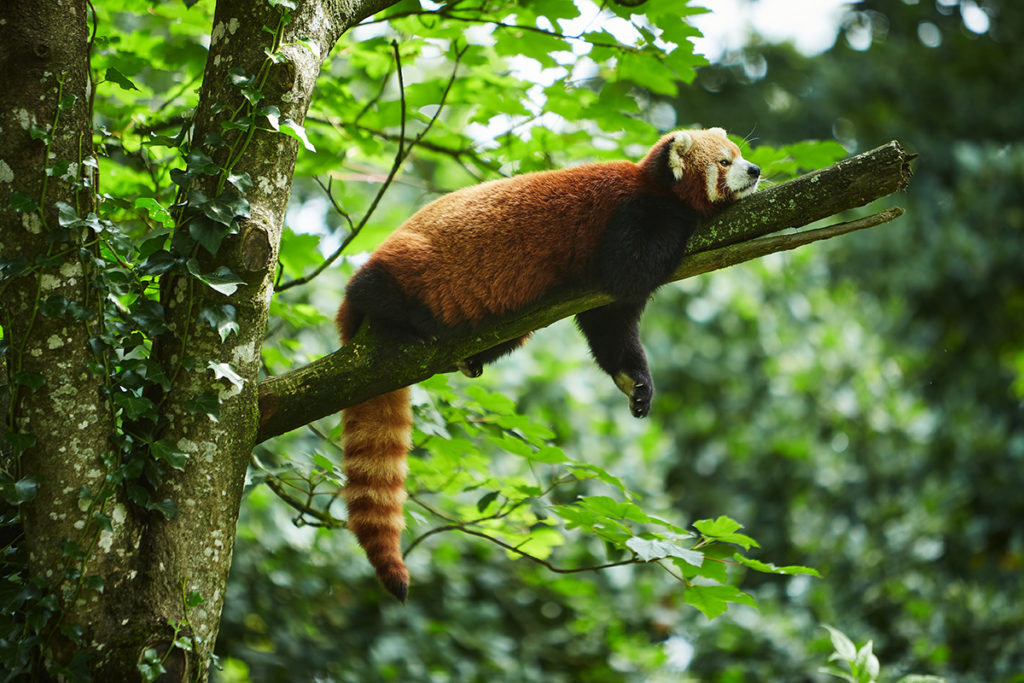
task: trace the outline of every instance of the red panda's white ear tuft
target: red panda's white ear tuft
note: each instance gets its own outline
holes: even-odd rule
[[[714,127],[709,129],[708,128],[708,132],[720,135],[727,138],[727,132],[723,128],[719,127]]]
[[[685,167],[683,158],[693,145],[693,137],[686,131],[677,131],[669,144],[668,162],[670,170],[677,181],[682,179]]]

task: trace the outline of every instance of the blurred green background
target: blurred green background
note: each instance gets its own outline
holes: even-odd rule
[[[807,139],[837,140],[852,154],[895,139],[919,155],[909,192],[879,202],[908,210],[898,222],[662,288],[648,309],[642,333],[659,390],[650,420],[634,422],[613,385],[588,359],[585,345],[568,320],[543,331],[522,351],[486,372],[479,385],[514,399],[519,413],[555,431],[553,442],[577,460],[599,464],[641,493],[644,510],[682,525],[727,513],[760,542],[765,561],[813,566],[822,579],[736,573],[741,588],[755,597],[760,609],[737,605],[712,621],[682,602],[680,585],[654,566],[628,566],[598,573],[556,574],[480,540],[454,532],[433,534],[407,557],[415,580],[408,605],[398,605],[381,589],[349,533],[291,524],[294,515],[256,477],[244,503],[219,642],[220,681],[814,681],[832,649],[822,623],[840,628],[859,644],[871,639],[888,681],[908,672],[942,675],[951,681],[1024,681],[1024,94],[1023,7],[1012,0],[866,1],[846,8],[832,49],[809,56],[751,35],[745,46],[725,53],[676,95],[652,94],[644,109],[675,125],[720,125],[758,145],[784,146]],[[282,295],[266,353],[271,369],[316,356],[335,347],[330,321],[349,267]],[[474,382],[453,377],[417,391],[419,429],[411,489],[428,495],[432,459],[441,457],[425,429],[454,430]],[[473,181],[438,163],[411,161],[379,220],[385,232],[426,199],[423,188],[447,189]],[[337,463],[341,453],[315,432],[303,431],[267,443],[257,455],[271,468],[311,471],[314,455]],[[554,553],[561,567],[607,562],[601,542],[578,535]],[[326,211],[316,189],[298,184],[293,219]],[[494,473],[516,471],[498,447],[475,445]],[[436,524],[411,504],[409,541]],[[617,96],[613,86],[588,85],[598,101]],[[297,235],[291,243],[312,252],[318,238]],[[373,72],[343,50],[336,60]],[[587,136],[567,138],[564,148],[584,148]],[[545,165],[542,155],[523,160],[521,169]]]

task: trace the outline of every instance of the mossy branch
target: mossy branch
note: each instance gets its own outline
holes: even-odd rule
[[[454,331],[446,338],[414,345],[400,345],[378,334],[370,325],[364,325],[350,343],[333,353],[287,373],[265,379],[259,384],[260,422],[257,442],[286,432],[377,395],[424,380],[436,373],[453,371],[457,361],[577,313],[611,302],[611,298],[595,289],[563,288],[552,292],[528,308],[508,316],[486,322],[475,329]],[[807,231],[763,237],[789,228],[798,228],[904,189],[911,179],[910,156],[895,140],[878,148],[841,161],[829,167],[764,190],[732,206],[699,228],[690,241],[687,257],[669,280],[678,280],[739,263],[773,252],[784,250],[887,222],[904,213],[898,207],[861,219]]]

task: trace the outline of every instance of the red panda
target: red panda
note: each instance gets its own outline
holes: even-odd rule
[[[351,279],[336,318],[342,344],[349,342],[364,320],[396,337],[412,341],[435,337],[451,327],[476,324],[488,316],[500,316],[527,305],[560,284],[596,284],[616,301],[575,316],[597,363],[627,396],[634,417],[648,415],[654,387],[638,334],[639,319],[648,297],[679,265],[688,239],[702,217],[755,191],[761,175],[758,166],[746,160],[721,128],[673,132],[661,138],[638,164],[625,161],[589,164],[567,169],[525,174],[468,187],[444,196],[423,207],[384,241]],[[401,601],[406,599],[409,577],[400,548],[412,416],[407,386],[343,410],[347,520],[385,587]],[[479,376],[483,366],[525,343],[524,337],[501,344],[461,362],[458,367],[468,376]]]

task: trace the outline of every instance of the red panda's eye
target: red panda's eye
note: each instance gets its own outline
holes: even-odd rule
[[[728,159],[722,159],[718,162],[721,166],[726,167],[730,166],[732,162]]]

